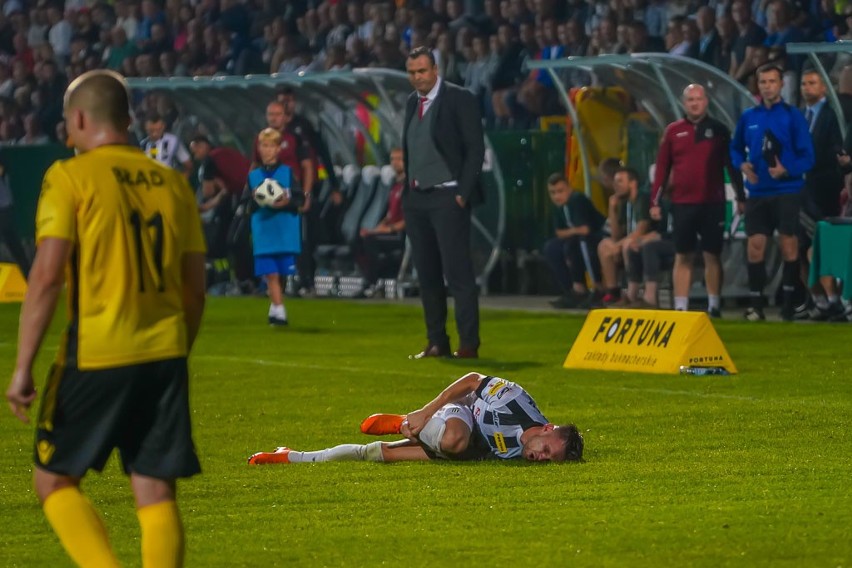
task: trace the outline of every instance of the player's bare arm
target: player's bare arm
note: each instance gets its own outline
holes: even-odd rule
[[[462,399],[476,390],[486,375],[474,372],[470,372],[457,380],[442,391],[437,397],[420,409],[407,414],[406,420],[403,424],[401,432],[407,437],[411,438],[417,436],[422,430],[425,425],[437,411],[445,405]]]
[[[185,324],[186,322],[188,352],[191,350],[199,330],[206,299],[205,294],[206,289],[205,276],[205,254],[198,252],[184,253],[182,261],[183,301]]]
[[[58,300],[64,284],[64,271],[70,255],[71,243],[67,240],[56,238],[45,238],[39,244],[29,277],[27,293],[21,311],[16,368],[6,394],[12,412],[23,422],[28,423],[26,412],[34,400],[36,395],[32,374],[32,366],[55,311]]]

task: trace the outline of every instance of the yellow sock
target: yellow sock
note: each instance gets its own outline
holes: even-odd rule
[[[184,539],[183,530],[177,506],[174,501],[165,501],[137,509],[137,515],[140,523],[142,535],[142,552],[143,568],[169,568],[182,566],[184,553]]]
[[[68,554],[80,567],[118,567],[119,564],[110,547],[105,527],[93,506],[77,487],[67,487],[58,490],[49,495],[43,505],[44,513]]]

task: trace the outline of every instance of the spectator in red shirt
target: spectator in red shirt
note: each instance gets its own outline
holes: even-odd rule
[[[686,117],[669,125],[665,131],[657,159],[651,198],[650,216],[657,221],[662,218],[660,200],[665,186],[672,204],[673,238],[676,252],[673,276],[674,294],[674,306],[676,310],[688,310],[688,294],[691,283],[693,258],[699,237],[705,265],[705,279],[708,296],[708,312],[713,317],[720,317],[720,297],[722,270],[720,259],[725,225],[726,204],[724,169],[728,170],[732,182],[737,190],[737,206],[740,213],[744,211],[745,196],[742,189],[742,176],[732,167],[728,150],[731,133],[725,126],[707,115],[708,101],[705,90],[701,85],[691,84],[684,89],[683,96]]]
[[[371,229],[360,229],[360,250],[356,257],[367,283],[366,295],[371,295],[379,278],[386,276],[389,272],[394,271],[394,263],[398,271],[398,259],[395,263],[393,253],[404,250],[405,242],[405,224],[401,199],[405,178],[403,154],[402,149],[396,148],[391,151],[390,162],[395,174],[394,182],[388,197],[387,213],[377,226]]]
[[[284,104],[277,101],[273,101],[268,104],[266,112],[267,126],[281,132],[282,136],[278,158],[279,162],[290,167],[295,178],[303,189],[307,192],[313,186],[313,162],[311,158],[310,148],[305,140],[298,137],[287,129],[287,117]],[[253,168],[261,163],[258,140],[254,139]]]

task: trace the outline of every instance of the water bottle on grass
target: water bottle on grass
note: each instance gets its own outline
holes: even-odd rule
[[[681,366],[679,369],[681,375],[692,375],[696,376],[717,375],[731,375],[724,367],[711,367],[689,366]]]

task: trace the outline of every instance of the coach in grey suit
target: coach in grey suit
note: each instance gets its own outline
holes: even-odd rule
[[[446,331],[447,299],[444,278],[455,301],[455,312],[460,344],[453,356],[463,358],[477,358],[480,341],[479,333],[478,292],[470,251],[471,206],[484,201],[480,175],[484,154],[484,139],[478,103],[472,93],[439,78],[434,56],[428,48],[418,47],[411,51],[406,62],[409,79],[415,90],[408,98],[403,129],[403,144],[406,180],[403,202],[407,233],[411,243],[414,263],[418,275],[428,341],[426,348],[412,358],[451,356],[451,349]]]

